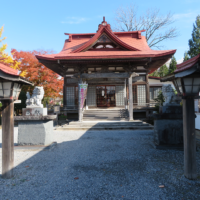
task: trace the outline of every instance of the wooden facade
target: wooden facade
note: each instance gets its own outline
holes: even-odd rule
[[[37,59],[46,66],[64,77],[63,96],[65,111],[78,111],[80,116],[83,110],[79,109],[80,98],[78,90],[78,83],[87,83],[88,85],[87,98],[85,104],[85,109],[115,107],[127,109],[129,110],[129,119],[133,121],[133,108],[139,106],[146,107],[150,103],[148,75],[168,61],[175,52],[175,50],[159,51],[151,50],[147,45],[145,37],[140,34],[145,31],[119,32],[112,32],[109,24],[105,20],[99,25],[97,33],[81,34],[65,34],[69,35],[69,39],[65,41],[64,49],[58,54],[46,55],[36,55]]]

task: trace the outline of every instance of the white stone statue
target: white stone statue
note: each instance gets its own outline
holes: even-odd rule
[[[162,91],[165,101],[163,104],[165,106],[168,104],[170,104],[172,99],[173,95],[175,95],[175,94],[171,85],[172,84],[164,84],[162,87]]]
[[[27,107],[39,107],[43,108],[43,104],[41,102],[44,96],[44,90],[42,86],[41,87],[37,86],[36,86],[33,91],[33,93],[31,97],[30,96],[29,92],[27,92],[26,97],[27,95],[26,106]]]
[[[182,98],[175,94],[175,93],[171,85],[172,84],[163,84],[162,89],[162,91],[165,101],[163,104],[163,106],[170,105],[179,104],[181,100],[181,99]]]

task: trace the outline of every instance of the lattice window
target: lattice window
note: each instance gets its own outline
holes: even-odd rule
[[[150,100],[154,100],[156,98],[158,98],[156,97],[160,94],[159,93],[162,89],[162,87],[150,87]]]
[[[72,87],[66,87],[66,92],[67,106],[74,106],[75,104],[75,87],[74,86]]]
[[[87,100],[86,101],[88,106],[96,106],[96,86],[88,86],[87,96]]]
[[[137,98],[138,102],[138,105],[142,105],[146,104],[146,85],[137,85],[137,96],[138,100]]]
[[[124,86],[116,86],[116,106],[124,106]]]

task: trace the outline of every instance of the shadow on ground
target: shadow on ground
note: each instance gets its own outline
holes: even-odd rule
[[[19,150],[15,151],[15,162],[16,166],[14,170],[15,176],[9,180],[0,179],[0,191],[2,199],[143,199],[148,199],[152,200],[163,199],[200,199],[200,180],[190,181],[184,178],[183,173],[183,151],[169,150],[156,150],[151,145],[153,138],[153,130],[141,131],[122,130],[120,131],[89,131],[54,131],[55,139],[58,143],[56,147],[50,150],[44,151],[35,151]],[[199,167],[200,161],[200,155],[197,151],[197,161]],[[166,185],[160,189],[159,185]]]

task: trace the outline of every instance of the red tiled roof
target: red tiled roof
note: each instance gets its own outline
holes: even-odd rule
[[[45,55],[39,55],[35,56],[39,59],[48,60],[67,59],[65,60],[72,59],[100,59],[98,58],[105,59],[126,58],[149,57],[156,57],[168,55],[173,55],[177,50],[151,50],[147,44],[145,36],[141,36],[141,34],[144,30],[139,31],[125,32],[112,32],[109,24],[104,26],[100,23],[98,33],[80,34],[65,34],[69,35],[69,39],[65,40],[64,46],[61,52],[57,54]],[[121,46],[128,50],[120,51],[84,51],[89,47],[93,45],[100,37],[103,33],[107,34],[111,39]]]
[[[159,79],[160,80],[162,78],[153,76],[148,76],[148,78],[153,79]]]
[[[5,73],[12,75],[17,75],[18,77],[18,70],[16,70],[10,67],[5,65],[6,64],[0,63],[0,70],[4,72]]]
[[[175,73],[177,73],[185,70],[190,68],[195,65],[199,60],[200,62],[200,54],[198,54],[198,55],[182,63],[177,65],[177,70],[176,68]]]
[[[134,50],[140,51],[140,50],[134,47],[129,45],[129,44],[124,42],[117,37],[110,29],[110,27],[106,25],[107,26],[101,26],[100,28],[94,36],[83,45],[77,49],[72,52],[73,53],[75,53],[83,51],[88,47],[94,43],[103,33],[105,33],[112,39],[120,45],[125,48],[129,50],[136,51]]]

